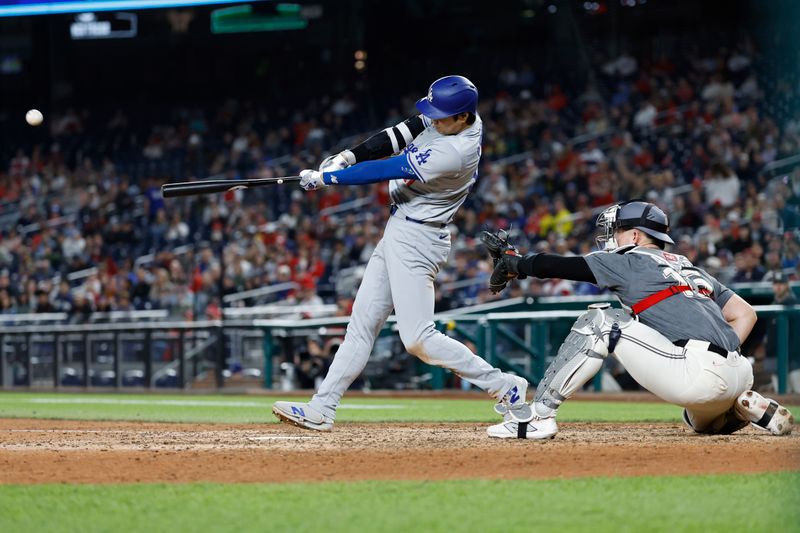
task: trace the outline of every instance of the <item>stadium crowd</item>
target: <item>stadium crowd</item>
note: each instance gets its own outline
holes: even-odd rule
[[[235,179],[289,175],[317,166],[325,155],[353,145],[378,128],[397,123],[411,113],[420,88],[411,88],[397,107],[387,107],[381,123],[369,122],[358,94],[319,98],[303,108],[274,110],[262,103],[229,101],[214,109],[182,108],[166,114],[171,119],[149,122],[125,109],[107,112],[68,109],[48,116],[49,141],[17,152],[0,167],[0,313],[68,312],[77,322],[94,310],[164,309],[181,318],[219,317],[221,295],[274,286],[276,291],[236,301],[238,306],[265,303],[336,303],[348,315],[359,273],[379,239],[389,204],[386,186],[330,187],[309,194],[289,185],[186,199],[162,199],[160,184],[212,176]],[[662,206],[671,216],[675,250],[728,283],[768,280],[779,270],[795,280],[800,266],[800,171],[772,175],[769,164],[800,152],[799,80],[763,75],[757,52],[746,44],[736,49],[647,60],[626,55],[598,60],[592,82],[575,91],[538,78],[531,68],[521,65],[500,70],[494,87],[483,85],[480,112],[485,126],[482,171],[475,189],[451,226],[455,238],[449,266],[438,278],[438,310],[493,299],[485,286],[491,267],[475,239],[483,228],[509,228],[519,248],[583,254],[593,250],[594,219],[600,208],[618,200],[643,197]],[[594,286],[557,280],[530,280],[513,285],[512,294],[560,295],[593,293]]]

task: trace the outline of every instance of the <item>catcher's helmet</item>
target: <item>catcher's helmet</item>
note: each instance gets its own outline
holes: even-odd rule
[[[597,220],[597,227],[602,229],[597,241],[607,250],[618,248],[613,233],[618,229],[637,229],[659,241],[671,244],[675,244],[667,233],[669,229],[669,220],[665,212],[655,205],[641,200],[633,200],[609,207],[600,214]]]
[[[429,89],[427,97],[419,99],[416,104],[416,108],[424,115],[432,119],[439,119],[467,112],[475,113],[477,108],[478,94],[476,86],[465,77],[457,75],[449,75],[441,78],[433,82]]]

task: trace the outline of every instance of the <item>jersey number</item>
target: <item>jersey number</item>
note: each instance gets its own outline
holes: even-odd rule
[[[705,298],[709,297],[712,293],[712,288],[708,282],[702,276],[699,272],[688,270],[679,272],[670,267],[664,267],[662,271],[665,278],[677,281],[679,285],[686,285],[692,288],[690,291],[683,291],[682,293],[685,297],[690,298],[698,297]]]

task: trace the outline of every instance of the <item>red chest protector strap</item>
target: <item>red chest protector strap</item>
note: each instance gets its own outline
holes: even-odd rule
[[[685,291],[693,291],[692,287],[688,285],[674,285],[653,294],[643,299],[632,306],[633,315],[635,316],[652,306],[670,297]]]

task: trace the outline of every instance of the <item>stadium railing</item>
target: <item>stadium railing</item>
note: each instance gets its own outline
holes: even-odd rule
[[[89,387],[156,386],[155,374],[170,362],[177,361],[177,368],[170,386],[184,387],[187,382],[187,351],[211,338],[216,346],[220,342],[221,321],[175,322],[150,322],[140,322],[7,326],[0,330],[0,383],[5,387],[19,386],[59,388],[66,385]],[[218,386],[222,386],[222,379],[217,379]],[[201,359],[194,358],[195,366]],[[222,367],[214,368],[221,374]],[[199,373],[195,367],[193,374]]]
[[[74,325],[52,324],[7,325],[0,332],[0,384],[5,388],[22,386],[56,388],[68,386],[89,387],[164,387],[187,388],[210,373],[212,378],[204,384],[223,388],[236,373],[252,378],[246,384],[271,389],[280,379],[279,362],[293,352],[295,343],[313,337],[333,339],[343,337],[349,317],[301,318],[227,319],[223,321],[94,323]],[[595,296],[572,298],[573,309],[565,309],[566,301],[552,302],[523,297],[483,304],[435,315],[435,324],[440,331],[474,345],[474,350],[492,364],[525,377],[534,383],[538,382],[577,316],[583,313],[587,303],[604,300]],[[754,307],[760,318],[774,323],[774,344],[776,387],[779,394],[789,393],[788,380],[791,355],[798,353],[796,335],[800,306],[762,305]],[[417,363],[416,372],[430,376],[424,385],[433,389],[443,389],[447,378],[446,370]],[[395,319],[392,315],[380,334],[399,343]],[[555,309],[530,311],[533,305],[555,305]],[[600,389],[599,377],[595,382],[595,391]]]

